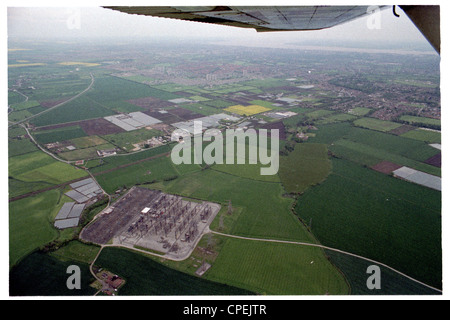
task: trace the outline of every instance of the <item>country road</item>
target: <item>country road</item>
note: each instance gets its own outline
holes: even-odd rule
[[[31,119],[41,115],[44,113],[48,112],[74,100],[85,93],[89,90],[90,90],[93,85],[95,81],[94,77],[92,73],[90,73],[91,78],[91,82],[87,88],[81,92],[69,99],[65,101],[47,109],[41,112],[16,122],[11,123],[7,126],[9,127],[25,122]]]
[[[247,237],[240,236],[222,233],[207,229],[203,234],[212,233],[221,236],[250,241],[270,242],[274,243],[289,244],[295,245],[315,247],[332,251],[351,256],[355,257],[386,268],[421,285],[422,285],[439,293],[442,293],[442,291],[438,289],[426,284],[403,273],[387,265],[371,259],[348,252],[338,249],[333,248],[318,244],[312,243],[292,241],[271,239],[267,239]],[[91,273],[95,276],[92,269],[95,263],[103,248],[108,247],[113,247],[124,248],[143,253],[174,261],[183,261],[189,257],[178,257],[167,255],[163,255],[155,253],[149,251],[127,246],[116,244],[105,244],[107,245],[102,245],[97,255],[91,263],[90,267]]]
[[[69,164],[70,164],[75,161],[68,161],[61,159],[54,154],[50,152],[41,146],[39,144],[34,138],[31,134],[26,126],[27,125],[20,124],[21,127],[24,128],[27,133],[27,134],[35,145],[42,151],[47,154],[59,161],[62,162]]]
[[[304,246],[314,247],[322,249],[336,252],[361,259],[377,265],[382,266],[408,279],[437,292],[442,293],[442,291],[417,280],[387,265],[371,259],[338,249],[325,246],[320,244],[303,242],[269,239],[246,237],[222,233],[211,230],[208,228],[204,234],[210,233],[215,235],[248,241],[253,241],[266,242]],[[90,73],[91,81],[88,87],[81,92],[67,100],[32,116],[10,124],[9,127],[16,125],[23,127],[34,144],[42,151],[59,161],[68,164],[75,162],[61,159],[41,146],[33,137],[24,123],[32,119],[57,108],[76,99],[84,94],[91,89],[94,84],[95,79],[92,73]],[[103,248],[108,247],[121,247],[166,259],[176,261],[183,261],[189,257],[179,257],[168,255],[163,255],[136,248],[115,244],[109,244],[107,245],[102,245],[99,251],[90,266],[90,270],[94,277],[97,278],[93,270],[93,267]],[[93,174],[88,170],[86,170],[92,178],[96,181],[95,176],[130,166],[142,162],[147,161],[152,159],[169,155],[169,153],[164,153],[158,155],[121,165],[117,167]],[[38,193],[68,185],[73,182],[87,178],[83,177],[78,179],[66,182],[62,184],[53,186],[32,192],[13,198],[9,199],[10,202],[24,198]],[[125,156],[130,154],[120,154],[116,156]],[[112,198],[103,190],[103,192],[109,196],[109,202]],[[145,151],[144,149],[133,153]],[[22,94],[28,101],[29,98]],[[110,201],[107,206],[109,208]]]
[[[18,125],[24,129],[32,142],[42,151],[56,160],[71,165],[74,161],[69,161],[62,159],[58,157],[54,154],[50,152],[40,145],[34,138],[30,132],[28,128],[23,122],[39,115],[45,112],[47,112],[60,106],[77,98],[89,90],[93,85],[95,80],[92,73],[90,73],[91,78],[91,82],[89,86],[84,90],[75,96],[71,98],[40,113],[33,115],[33,116],[10,125],[10,126],[14,125]],[[13,198],[9,198],[9,202],[19,200],[39,193],[58,188],[62,186],[65,186],[69,184],[87,178],[83,177],[60,184],[52,186],[24,194]],[[86,170],[92,177],[93,178],[92,174]]]
[[[269,242],[289,244],[308,246],[316,247],[336,252],[355,257],[378,265],[382,266],[391,270],[402,276],[407,278],[410,280],[420,284],[428,288],[436,291],[442,294],[442,291],[417,280],[391,267],[387,265],[374,260],[345,251],[339,249],[333,248],[318,244],[302,242],[291,241],[270,239],[266,239],[245,237],[227,234],[222,233],[211,230],[211,233],[223,236],[228,237],[239,239],[255,241]]]
[[[25,100],[21,103],[27,102],[29,99],[30,98],[19,91],[15,89],[11,90],[23,96],[24,98],[25,96]],[[12,104],[9,104],[8,107],[8,115],[14,110],[11,107]]]

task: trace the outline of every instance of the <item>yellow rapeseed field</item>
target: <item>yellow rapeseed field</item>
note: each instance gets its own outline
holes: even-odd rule
[[[42,66],[46,64],[43,63],[22,63],[18,64],[9,64],[8,67],[19,67],[36,66]]]
[[[235,105],[227,108],[225,110],[236,114],[249,116],[271,110],[270,108],[262,107],[264,106],[254,105],[245,106],[241,105]]]

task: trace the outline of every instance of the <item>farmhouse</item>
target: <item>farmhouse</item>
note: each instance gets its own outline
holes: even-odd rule
[[[111,156],[116,154],[116,149],[106,149],[104,150],[97,150],[97,154],[101,157]]]

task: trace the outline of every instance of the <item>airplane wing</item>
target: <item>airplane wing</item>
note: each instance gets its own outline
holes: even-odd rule
[[[116,10],[130,14],[144,15],[223,25],[247,28],[252,28],[259,32],[276,31],[298,31],[326,29],[373,13],[377,9],[384,9],[392,6],[193,6],[181,6],[177,7],[161,6],[146,7],[138,6],[109,6],[104,8]],[[439,6],[400,6],[436,50],[440,53],[440,31]]]
[[[259,32],[269,31],[306,30],[315,30],[327,28],[361,17],[367,14],[368,6],[260,6],[247,6],[231,7],[227,6],[177,7],[122,7],[105,7],[112,9],[132,14],[146,15],[200,22],[256,29]]]

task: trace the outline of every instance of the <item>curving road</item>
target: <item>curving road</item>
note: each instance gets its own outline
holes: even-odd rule
[[[246,237],[222,233],[207,229],[203,234],[204,235],[210,233],[222,236],[227,237],[244,240],[289,244],[305,246],[316,247],[355,257],[389,269],[390,270],[417,283],[435,291],[442,294],[442,291],[438,289],[426,284],[403,273],[387,265],[371,259],[348,252],[338,249],[333,248],[318,244],[303,242],[289,241],[285,240],[267,239]],[[129,246],[125,246],[116,244],[108,244],[106,245],[102,245],[97,255],[90,265],[91,273],[97,278],[92,269],[94,264],[101,252],[104,247],[120,247],[125,248],[147,254],[174,261],[181,261],[186,259],[188,257],[172,257],[169,255],[162,255],[144,250],[135,248]]]
[[[361,256],[348,252],[338,249],[318,244],[311,243],[280,240],[268,239],[252,238],[226,234],[214,231],[211,231],[211,233],[223,236],[240,239],[247,240],[268,242],[272,242],[279,243],[300,245],[307,246],[316,247],[332,251],[351,256],[373,263],[384,267],[389,269],[394,272],[413,281],[437,292],[442,293],[442,291],[438,289],[428,285],[401,272],[387,265],[377,261]]]
[[[74,100],[85,93],[89,90],[90,90],[93,85],[95,81],[94,77],[92,73],[90,73],[91,78],[91,82],[89,86],[84,90],[78,94],[67,100],[61,103],[47,109],[41,112],[16,122],[10,123],[8,127],[10,127],[27,121],[31,119],[41,115],[44,113],[48,112],[65,104]]]
[[[244,240],[255,241],[280,243],[316,247],[355,257],[387,268],[411,280],[437,292],[442,293],[442,291],[419,281],[387,265],[371,259],[348,252],[318,244],[283,240],[267,239],[246,237],[221,233],[207,229],[204,234],[210,233],[222,236]],[[181,258],[171,257],[167,255],[162,255],[139,249],[115,244],[109,245],[102,245],[99,251],[90,266],[90,270],[93,276],[99,280],[104,286],[105,284],[102,280],[97,278],[92,268],[99,255],[104,247],[123,247],[129,249],[171,260],[178,261],[186,259],[186,257]],[[79,97],[91,89],[95,81],[93,74],[90,72],[91,80],[90,85],[83,91],[69,99],[46,110],[17,122],[9,124],[9,127],[20,124],[63,105]],[[36,142],[29,132],[26,126],[20,125],[25,129],[32,140],[41,150],[53,157],[57,160],[62,162],[69,163],[71,162],[63,160],[48,152]],[[88,171],[91,177],[95,179],[93,175]],[[96,295],[102,290],[100,290],[94,295]]]

